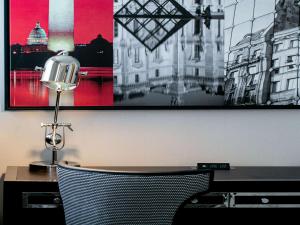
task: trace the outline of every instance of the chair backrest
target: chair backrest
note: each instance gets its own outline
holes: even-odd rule
[[[213,171],[186,171],[167,173],[140,173],[122,172],[102,171],[70,167],[63,165],[59,165],[57,169],[59,188],[63,203],[67,225],[171,225],[174,217],[181,204],[194,195],[207,192],[213,178]]]

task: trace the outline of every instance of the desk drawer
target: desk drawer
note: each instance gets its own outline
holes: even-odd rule
[[[185,206],[185,208],[228,208],[230,203],[230,197],[229,193],[209,193],[207,194],[206,194],[194,199]]]
[[[296,193],[290,192],[292,193],[233,193],[231,199],[232,205],[230,205],[234,208],[300,208],[300,193]]]
[[[62,208],[62,201],[59,192],[23,192],[22,195],[22,206],[27,209],[30,208],[36,208],[47,209],[52,208],[50,209],[58,208]]]
[[[64,213],[62,203],[60,199],[59,193],[59,189],[57,183],[53,182],[4,182],[4,225],[20,224],[19,221],[21,218],[22,224],[39,225],[41,224],[46,225],[65,225]]]

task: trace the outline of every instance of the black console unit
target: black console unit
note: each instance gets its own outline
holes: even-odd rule
[[[4,202],[3,206],[4,218],[4,224],[10,225],[15,224],[28,224],[32,225],[45,224],[50,224],[65,225],[62,203],[58,189],[58,185],[56,181],[56,175],[41,173],[30,173],[28,168],[24,167],[8,167],[5,175],[4,184]]]
[[[215,171],[215,177],[210,193],[193,200],[187,206],[191,208],[300,208],[300,167],[237,167],[230,170],[219,170]]]
[[[221,170],[215,171],[215,177],[209,194],[207,194],[192,200],[184,206],[185,213],[192,212],[195,214],[195,210],[189,209],[218,208],[300,208],[300,167],[237,167],[230,170]],[[65,225],[64,214],[58,188],[57,179],[55,172],[50,173],[40,172],[30,172],[28,167],[8,167],[5,175],[4,184],[4,225],[20,224],[20,220],[24,224],[48,224]],[[97,167],[100,169],[125,170],[150,170],[165,171],[195,169],[197,167],[166,167],[162,168],[156,167],[148,168],[126,167],[111,168],[113,167]]]

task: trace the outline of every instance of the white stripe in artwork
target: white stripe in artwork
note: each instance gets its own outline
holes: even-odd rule
[[[74,0],[49,0],[49,38],[48,49],[56,52],[61,50],[70,51],[74,51]]]

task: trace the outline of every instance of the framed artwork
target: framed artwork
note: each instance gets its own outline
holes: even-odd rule
[[[230,106],[268,108],[299,108],[300,103],[299,82],[299,50],[300,4],[300,0],[243,0],[231,1],[225,1],[225,14],[227,15],[225,25],[225,96],[225,105]]]
[[[300,11],[300,0],[68,0],[74,11],[74,19],[71,21],[75,50],[69,53],[80,61],[82,71],[88,71],[88,76],[82,79],[78,88],[62,96],[62,104],[65,109],[258,109],[299,108],[300,102],[299,75],[300,63]],[[51,30],[55,16],[48,10],[56,4],[63,9],[58,0],[7,0],[6,5],[6,108],[14,110],[21,109],[49,109],[55,104],[55,94],[41,85],[39,72],[34,71],[35,66],[43,66],[48,58],[57,53],[51,50],[51,40],[55,34]],[[63,20],[55,26],[66,26],[69,20]]]
[[[113,107],[113,101],[113,0],[66,0],[62,1],[58,0],[7,0],[6,3],[6,54],[6,105],[7,109],[47,109],[55,105],[56,93],[51,91],[40,82],[41,74],[35,70],[35,66],[44,67],[46,60],[58,53],[50,50],[50,45],[61,45],[61,40],[56,39],[59,32],[55,30],[63,29],[71,25],[69,36],[74,40],[64,43],[68,47],[69,42],[74,42],[74,50],[69,54],[79,60],[81,65],[81,71],[88,72],[88,76],[82,79],[79,86],[74,91],[62,93],[61,102],[62,108],[75,109],[85,109],[101,107]],[[59,14],[60,9],[75,15],[71,19],[67,18],[61,21],[56,18],[62,18]],[[69,40],[65,33],[62,39]],[[54,27],[51,32],[50,26]]]
[[[172,108],[218,108],[224,106],[224,34],[224,18],[223,1],[198,1],[166,0],[120,0],[114,2],[114,16],[115,20],[114,29],[114,102],[115,106],[123,107],[142,106],[149,108],[153,107]]]

